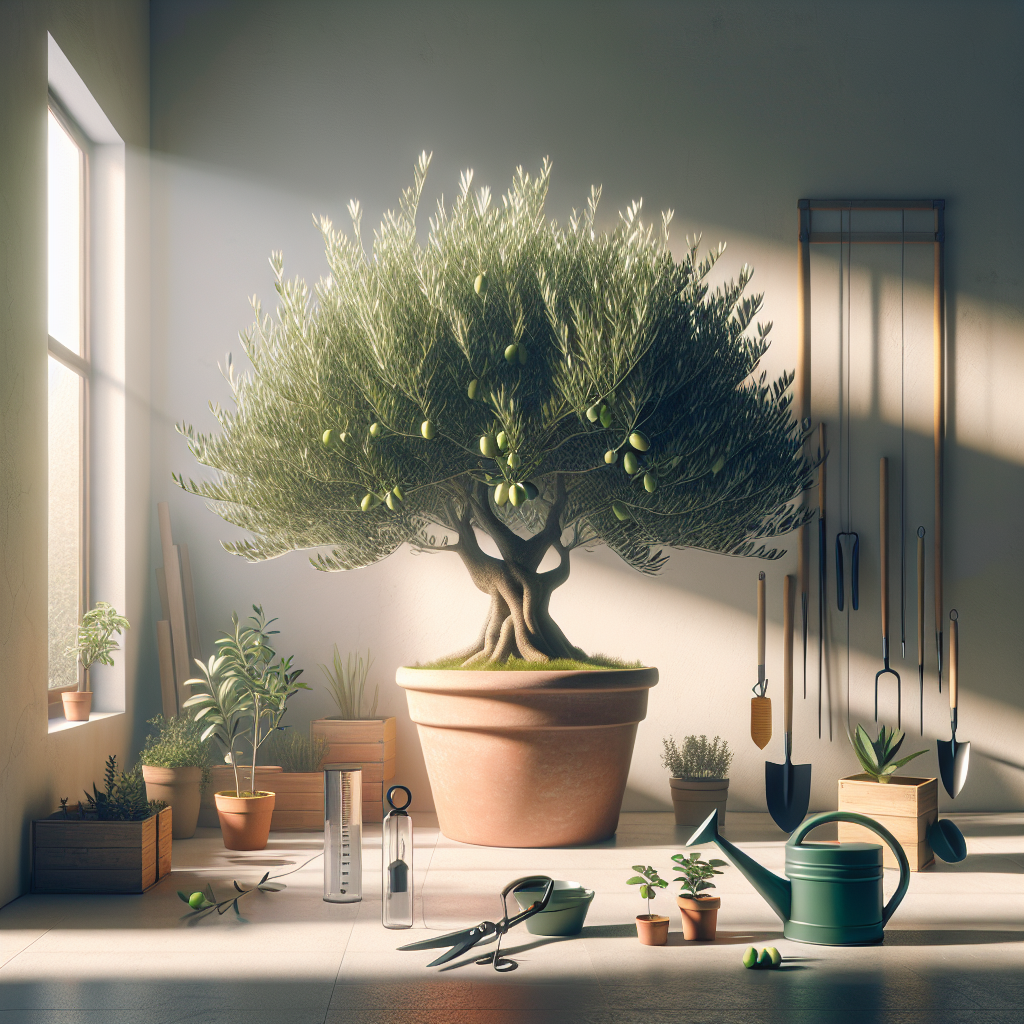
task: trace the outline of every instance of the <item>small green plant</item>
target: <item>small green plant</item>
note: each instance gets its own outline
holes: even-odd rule
[[[717,736],[710,743],[705,735],[698,736],[690,735],[685,738],[681,748],[671,736],[663,739],[664,749],[662,759],[663,765],[670,771],[671,777],[690,780],[723,780],[727,778],[733,757],[727,742]]]
[[[638,873],[627,880],[627,885],[639,885],[641,898],[647,900],[647,916],[650,917],[650,902],[657,896],[657,889],[668,887],[668,882],[660,877],[656,869],[651,866],[634,865],[633,870]]]
[[[879,783],[888,783],[892,774],[913,759],[928,751],[922,750],[898,760],[894,760],[905,738],[905,734],[901,731],[880,726],[877,740],[872,741],[862,725],[858,725],[852,742],[856,754],[864,771]]]
[[[147,734],[139,761],[145,766],[169,768],[198,767],[202,769],[201,791],[205,792],[210,780],[210,770],[212,738],[203,739],[204,726],[190,713],[181,716],[165,719],[163,715],[158,715],[146,723],[156,728],[156,735]]]
[[[219,915],[225,913],[229,908],[233,908],[237,916],[241,917],[238,907],[238,901],[244,896],[254,891],[269,892],[278,892],[287,887],[282,883],[268,882],[271,873],[266,872],[260,882],[248,889],[242,888],[236,880],[232,882],[236,893],[224,900],[218,900],[214,892],[212,885],[208,883],[205,889],[188,894],[179,890],[178,897],[191,908],[192,912],[189,917],[194,919],[205,915],[215,909]]]
[[[714,884],[709,880],[712,876],[723,874],[717,868],[725,866],[726,862],[720,859],[702,860],[700,853],[695,851],[688,856],[679,853],[671,858],[682,875],[672,880],[683,883],[680,894],[695,899],[701,898],[701,894],[706,890],[715,888]]]
[[[106,761],[104,777],[104,791],[99,791],[94,783],[92,795],[86,791],[86,803],[81,809],[83,818],[117,821],[134,821],[145,820],[167,805],[162,801],[148,801],[140,764],[127,771],[119,771],[116,755],[111,754]]]
[[[361,714],[364,698],[364,691],[369,670],[372,665],[372,658],[368,649],[365,662],[362,656],[350,653],[343,663],[337,644],[334,644],[333,671],[323,664],[319,666],[327,679],[331,693],[339,709],[339,717],[344,720],[373,719],[376,715],[379,691],[379,684],[374,688],[373,700],[368,715]]]
[[[112,654],[120,649],[114,637],[130,627],[128,620],[117,613],[113,606],[100,600],[93,609],[85,613],[77,630],[76,642],[66,650],[68,654],[74,654],[82,665],[83,673],[79,682],[79,691],[86,691],[90,690],[89,671],[90,667],[97,662],[109,666],[114,664]]]
[[[319,771],[329,749],[329,742],[323,737],[309,738],[300,733],[279,729],[273,732],[262,747],[261,763],[280,766],[285,773],[310,773]]]

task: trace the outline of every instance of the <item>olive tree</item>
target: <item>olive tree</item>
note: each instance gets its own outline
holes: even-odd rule
[[[724,247],[700,257],[696,239],[677,260],[669,249],[669,212],[657,230],[642,221],[640,203],[629,206],[609,233],[594,226],[600,191],[593,188],[585,210],[559,225],[544,213],[551,164],[534,177],[520,170],[499,204],[466,173],[453,205],[439,203],[422,243],[415,220],[430,160],[424,153],[397,210],[386,214],[366,254],[358,202],[350,204],[351,234],[320,220],[330,272],[311,292],[306,282],[285,280],[281,253],[270,257],[280,302],[276,317],[265,316],[254,298],[255,323],[241,338],[251,371],[225,366],[235,409],[211,406],[222,430],[211,436],[180,426],[197,461],[218,472],[214,479],[176,481],[250,536],[223,547],[254,562],[297,549],[319,549],[310,560],[321,571],[351,569],[377,562],[403,545],[457,555],[491,604],[477,640],[457,655],[467,663],[583,657],[548,613],[551,594],[568,579],[572,550],[604,542],[639,573],[657,574],[672,547],[772,558],[784,553],[762,543],[807,521],[796,501],[812,470],[801,454],[802,430],[791,414],[790,373],[770,383],[759,369],[771,324],[751,327],[763,298],[743,296],[752,272],[744,265],[737,280],[713,289],[706,279]],[[484,553],[477,531],[492,538],[500,557]],[[538,571],[549,550],[558,558],[554,568]]]

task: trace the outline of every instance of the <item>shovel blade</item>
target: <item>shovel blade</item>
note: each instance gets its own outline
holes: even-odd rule
[[[951,798],[956,798],[964,785],[968,773],[971,742],[959,742],[954,739],[948,741],[938,740],[937,747],[940,775],[944,787]]]
[[[785,833],[792,833],[806,816],[809,805],[811,778],[811,764],[780,763],[765,762],[765,781],[767,806],[772,818]]]

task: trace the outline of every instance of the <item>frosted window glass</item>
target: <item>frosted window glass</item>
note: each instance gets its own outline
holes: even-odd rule
[[[51,356],[49,363],[48,454],[48,601],[49,687],[78,684],[76,657],[65,652],[73,642],[80,614],[82,507],[81,483],[82,452],[81,448],[82,378]]]
[[[50,111],[48,111],[48,333],[76,354],[82,354],[82,167],[83,155],[80,148]]]

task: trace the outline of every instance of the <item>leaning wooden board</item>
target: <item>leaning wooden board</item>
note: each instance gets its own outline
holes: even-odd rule
[[[356,763],[362,766],[363,798],[363,822],[381,822],[383,815],[383,794],[387,783],[394,778],[397,747],[396,718],[391,717],[383,719],[361,720],[321,719],[310,722],[310,738],[322,737],[328,741],[329,747],[324,763]]]
[[[171,871],[172,811],[169,807],[143,821],[101,821],[68,819],[59,811],[49,817],[32,822],[32,891],[37,892],[90,893],[142,893]]]

